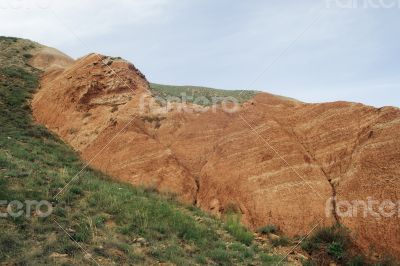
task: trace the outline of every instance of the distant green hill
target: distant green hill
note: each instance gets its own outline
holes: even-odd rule
[[[247,101],[256,95],[258,92],[254,91],[244,90],[226,90],[195,86],[181,86],[165,85],[150,83],[150,88],[154,95],[163,97],[164,98],[169,96],[174,97],[181,97],[182,95],[190,97],[187,102],[194,102],[200,105],[212,105],[214,96],[216,101],[218,97],[231,97],[237,100],[238,103],[242,103]],[[208,101],[208,102],[203,99],[200,99],[200,97],[205,97]]]
[[[148,189],[135,187],[113,181],[103,174],[88,168],[81,172],[79,178],[70,185],[60,197],[54,198],[62,189],[84,166],[74,151],[44,127],[33,123],[29,102],[38,85],[40,71],[31,67],[27,63],[33,50],[39,45],[29,41],[14,38],[0,37],[0,201],[48,200],[54,207],[53,214],[46,218],[34,217],[0,218],[0,264],[11,265],[97,265],[145,265],[167,262],[179,265],[209,264],[214,265],[272,265],[280,261],[281,257],[266,253],[270,247],[262,247],[253,241],[253,235],[241,226],[237,220],[231,217],[225,224],[195,208],[177,203],[172,196],[158,194]],[[164,86],[152,84],[154,90],[163,94]],[[206,95],[213,95],[222,91],[209,89]],[[199,88],[190,87],[193,93],[198,93]],[[1,205],[0,212],[5,213],[5,207]],[[181,89],[176,89],[174,93],[178,93]]]

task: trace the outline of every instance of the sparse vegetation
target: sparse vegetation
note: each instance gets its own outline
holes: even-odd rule
[[[385,259],[378,263],[374,263],[370,262],[363,256],[359,252],[352,242],[350,236],[349,231],[345,228],[339,225],[334,225],[330,227],[320,228],[312,235],[301,244],[302,248],[311,255],[312,259],[307,265],[319,265],[331,260],[341,264],[351,266],[372,265],[376,266],[381,265],[397,265],[390,259]]]
[[[257,232],[261,233],[262,234],[277,233],[278,229],[275,225],[269,224],[271,225],[267,225],[258,229]]]
[[[228,213],[226,219],[226,225],[225,227],[227,231],[231,234],[239,241],[246,245],[250,245],[252,242],[254,238],[253,233],[252,233],[245,228],[240,222],[240,215],[233,213]]]
[[[328,254],[332,256],[334,259],[339,261],[340,260],[344,258],[345,252],[344,248],[343,243],[342,243],[333,242],[328,245]]]
[[[261,254],[261,261],[262,261],[264,265],[276,265],[281,262],[283,261],[283,257],[278,255],[273,255]]]
[[[359,255],[360,256],[357,256],[351,259],[350,260],[347,264],[349,266],[362,266],[367,265],[366,260],[363,256]]]
[[[281,237],[275,239],[271,239],[271,244],[276,247],[281,246],[288,246],[290,244],[290,240],[286,237],[285,236],[281,236]]]
[[[147,122],[153,124],[154,122],[154,127],[158,129],[159,128],[161,127],[161,123],[165,118],[166,117],[156,116],[141,116],[141,120],[145,122]]]
[[[349,247],[350,243],[350,239],[348,233],[345,228],[338,226],[331,226],[333,227],[320,228],[312,235],[301,244],[302,248],[306,251],[312,256],[317,253],[319,258],[315,258],[315,260],[326,260],[326,257],[330,258],[338,262],[342,261],[345,256],[345,250]],[[325,255],[323,257],[321,254],[322,251]]]

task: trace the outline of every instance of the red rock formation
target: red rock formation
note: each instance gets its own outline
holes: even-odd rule
[[[233,113],[224,112],[221,107],[203,112],[178,112],[176,108],[168,113],[154,114],[144,103],[152,98],[146,78],[131,64],[123,60],[92,54],[79,60],[64,70],[53,70],[46,73],[41,82],[41,88],[32,102],[35,117],[73,146],[93,166],[118,179],[137,185],[153,186],[161,191],[169,191],[177,194],[181,200],[195,204],[205,210],[218,214],[233,206],[242,212],[243,221],[253,229],[268,224],[276,224],[288,235],[304,235],[317,225],[322,226],[330,225],[337,220],[351,229],[357,242],[366,253],[372,250],[397,256],[400,252],[400,224],[397,211],[396,217],[379,219],[372,217],[337,217],[326,207],[328,199],[334,195],[340,200],[365,200],[369,197],[381,200],[399,200],[400,168],[400,109],[389,107],[378,109],[360,104],[341,102],[318,104],[308,104],[265,93],[257,94],[252,101],[243,104],[240,111]]]

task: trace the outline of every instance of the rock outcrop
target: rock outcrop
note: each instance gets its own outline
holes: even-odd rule
[[[400,194],[400,110],[394,107],[374,108],[360,104],[344,102],[309,104],[265,93],[258,94],[249,102],[244,103],[238,112],[224,112],[221,106],[198,112],[180,112],[178,108],[171,108],[170,112],[154,113],[146,103],[153,100],[148,83],[143,74],[127,61],[95,54],[91,54],[66,67],[48,70],[41,81],[41,86],[32,103],[35,118],[55,132],[75,148],[90,165],[103,171],[120,180],[134,184],[153,187],[161,191],[175,193],[183,201],[193,204],[218,215],[233,207],[242,213],[243,221],[251,228],[272,224],[278,225],[283,232],[290,235],[304,235],[317,226],[325,226],[339,222],[350,228],[357,243],[366,253],[375,251],[396,256],[400,253],[400,236],[399,207],[394,217],[363,217],[362,211],[356,215],[344,215],[345,210],[336,211],[330,204],[330,198],[334,197],[332,205],[339,203],[340,208],[346,207],[344,202],[371,198],[378,201],[390,200],[396,202]]]

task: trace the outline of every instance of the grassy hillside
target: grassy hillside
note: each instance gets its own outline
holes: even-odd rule
[[[227,225],[203,213],[198,209],[175,202],[172,196],[160,195],[148,190],[112,181],[106,176],[91,169],[85,169],[60,197],[54,197],[84,166],[75,152],[42,126],[33,124],[29,102],[38,84],[38,79],[41,73],[27,64],[32,50],[38,45],[25,40],[0,37],[0,199],[5,201],[46,200],[52,203],[54,210],[50,217],[42,218],[32,213],[33,217],[0,218],[0,264],[17,265],[110,265],[155,264],[159,262],[168,262],[179,265],[207,264],[218,265],[262,265],[272,265],[282,258],[266,253],[270,247],[261,249],[253,240],[252,234],[245,230],[235,219],[229,219]],[[5,213],[5,206],[1,205],[0,212]]]
[[[237,100],[238,103],[243,103],[250,99],[257,93],[256,91],[226,90],[217,89],[204,87],[192,86],[179,86],[165,85],[150,83],[150,88],[155,96],[159,96],[165,98],[169,96],[172,97],[182,97],[182,94],[188,97],[187,102],[194,102],[200,105],[205,105],[203,106],[211,105],[213,101],[213,97],[232,97]],[[205,97],[208,101],[203,100],[199,97]]]

